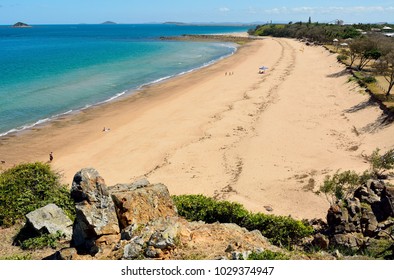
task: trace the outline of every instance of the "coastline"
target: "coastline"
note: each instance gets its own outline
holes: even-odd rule
[[[219,37],[228,38],[228,35],[217,35],[215,40],[208,40],[212,42],[224,42],[228,43],[227,48],[232,52],[228,54],[224,54],[204,63],[204,64],[191,69],[187,69],[182,72],[160,77],[160,78],[139,85],[133,88],[130,88],[114,94],[106,99],[95,103],[87,104],[83,107],[79,108],[72,108],[66,111],[57,113],[51,116],[47,116],[34,122],[24,124],[18,127],[16,127],[4,132],[0,132],[0,138],[5,137],[13,137],[32,129],[36,129],[46,125],[51,122],[65,117],[72,116],[79,113],[79,112],[88,110],[93,107],[101,106],[114,101],[120,98],[124,98],[130,96],[148,86],[154,85],[158,83],[166,82],[166,81],[198,70],[209,66],[232,55],[237,51],[239,44],[234,41],[235,36],[244,37],[246,33],[234,33],[233,39],[220,40]],[[185,41],[205,41],[202,39],[185,39]],[[171,41],[175,41],[177,37],[171,37]]]
[[[125,96],[104,104],[86,109],[74,115],[60,117],[44,125],[13,135],[0,138],[0,159],[7,162],[0,167],[5,168],[22,162],[47,161],[49,152],[54,151],[53,167],[64,175],[64,183],[70,184],[73,176],[79,169],[87,167],[96,168],[109,185],[129,182],[144,175],[153,183],[163,183],[168,186],[171,194],[199,193],[242,203],[250,210],[282,215],[290,215],[297,218],[324,218],[329,205],[325,198],[312,193],[326,175],[338,169],[364,170],[367,166],[361,157],[362,153],[368,154],[376,148],[387,149],[394,147],[388,136],[393,135],[394,127],[378,128],[374,131],[369,130],[380,116],[380,111],[374,105],[357,110],[357,106],[366,102],[368,97],[359,93],[360,89],[357,85],[347,83],[347,76],[335,75],[343,70],[334,57],[322,48],[308,47],[294,40],[268,38],[243,45],[235,54],[206,67],[156,84],[145,86],[130,96]],[[264,74],[258,74],[258,68],[264,64],[270,69]],[[103,127],[108,127],[110,131],[103,132]]]

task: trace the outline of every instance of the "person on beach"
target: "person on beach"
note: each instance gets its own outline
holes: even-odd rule
[[[53,152],[50,152],[49,157],[49,161],[52,162],[53,160]]]

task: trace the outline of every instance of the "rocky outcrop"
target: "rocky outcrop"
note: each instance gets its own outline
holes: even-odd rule
[[[169,217],[176,216],[177,212],[167,188],[167,187],[161,184],[152,185],[145,179],[136,182],[130,185],[117,185],[110,188],[112,198],[115,203],[118,219],[122,229],[126,228],[130,226],[135,227],[146,224],[151,221],[163,217]]]
[[[330,207],[327,214],[327,228],[320,230],[329,240],[329,245],[335,247],[344,247],[356,252],[367,249],[372,244],[377,243],[374,241],[385,239],[389,240],[389,233],[394,226],[394,195],[394,188],[386,186],[383,181],[373,180],[369,180],[367,183],[357,188],[352,196],[338,202]],[[320,234],[315,236],[312,243],[322,248],[328,248],[328,246]]]
[[[71,197],[74,199],[76,207],[76,217],[73,228],[72,245],[81,253],[85,253],[93,255],[97,254],[102,243],[107,244],[115,243],[118,238],[120,231],[114,204],[103,179],[95,169],[83,169],[74,176],[71,189]]]
[[[273,245],[257,231],[250,232],[245,229],[233,224],[206,224],[202,222],[190,222],[179,216],[166,186],[159,184],[150,184],[145,178],[130,184],[123,184],[107,187],[98,172],[93,169],[83,169],[76,174],[72,185],[71,194],[76,203],[77,215],[74,226],[71,248],[62,249],[46,259],[68,260],[91,259],[109,259],[113,260],[122,259],[126,260],[141,259],[235,259],[246,258],[248,254],[268,249],[272,251],[282,251]]]

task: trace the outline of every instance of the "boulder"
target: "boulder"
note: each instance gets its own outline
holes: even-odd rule
[[[56,234],[58,231],[64,234],[66,240],[71,240],[72,234],[72,229],[73,223],[69,217],[65,214],[63,210],[54,204],[50,204],[31,212],[26,215],[26,227],[28,227],[39,234]]]
[[[323,250],[327,250],[329,246],[329,241],[328,237],[322,234],[318,233],[313,238],[312,242],[311,242],[313,246],[315,246]]]
[[[358,198],[361,202],[371,204],[378,202],[380,202],[380,196],[384,188],[384,186],[381,181],[373,180],[368,180],[367,183],[361,186],[357,189],[356,189],[354,193],[354,197]]]
[[[354,233],[348,233],[344,234],[337,234],[333,236],[330,240],[330,244],[342,247],[345,247],[355,251],[358,251],[360,248],[365,246],[365,240],[362,234]]]
[[[394,217],[394,187],[386,187],[384,191],[382,193],[382,208],[385,214],[385,218],[387,219],[389,217]]]
[[[107,236],[117,236],[120,232],[114,204],[110,196],[104,181],[104,180],[95,169],[83,169],[74,175],[71,191],[71,195],[76,204],[76,218],[74,223],[72,243],[79,251],[89,254],[94,255],[100,251],[100,244],[110,245],[110,241],[118,238]]]
[[[126,228],[131,225],[144,225],[153,220],[163,217],[168,217],[177,216],[177,211],[166,186],[162,184],[150,185],[144,186],[136,183],[129,185],[117,185],[110,188],[111,195],[116,206],[116,210],[120,225],[122,229]]]

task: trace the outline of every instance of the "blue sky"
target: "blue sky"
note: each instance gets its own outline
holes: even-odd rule
[[[18,21],[22,21],[30,24],[81,23],[99,23],[109,20],[121,23],[139,23],[172,21],[189,22],[270,22],[307,21],[310,15],[313,21],[328,22],[341,19],[348,23],[371,22],[394,22],[394,1],[335,0],[331,1],[275,0],[173,0],[34,0],[0,0],[0,24],[12,24]]]

